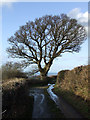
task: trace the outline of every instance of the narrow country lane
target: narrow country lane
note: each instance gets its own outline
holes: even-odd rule
[[[34,102],[33,111],[32,118],[52,118],[52,116],[51,112],[50,112],[48,107],[47,100],[44,93],[44,89],[43,87],[39,88],[40,87],[34,87],[36,88],[31,88],[30,90],[30,94],[28,95],[33,96],[34,96]],[[66,101],[64,101],[62,97],[58,97],[57,95],[53,93],[52,89],[53,89],[55,84],[48,84],[49,87],[48,87],[47,91],[51,98],[56,104],[57,106],[63,114],[64,114],[65,118],[83,118],[72,106],[66,103]]]
[[[51,118],[51,115],[49,111],[46,99],[44,93],[44,89],[42,88],[33,88],[31,89],[30,90],[30,94],[28,95],[33,96],[34,96],[34,105],[32,118]]]

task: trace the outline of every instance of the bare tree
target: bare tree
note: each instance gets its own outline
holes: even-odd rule
[[[13,35],[15,36],[11,36],[8,40],[11,45],[7,50],[10,54],[11,57],[16,58],[22,58],[28,65],[33,64],[37,64],[38,68],[40,72],[41,79],[43,79],[46,77],[49,70],[53,62],[53,61],[56,57],[60,57],[63,53],[68,52],[79,52],[80,48],[80,46],[84,41],[87,37],[86,32],[83,26],[79,24],[78,23],[76,19],[72,19],[67,16],[68,15],[62,14],[59,16],[52,16],[47,15],[37,19],[36,18],[34,22],[32,21],[27,22],[26,25],[20,27],[20,29]],[[42,63],[44,63],[44,67],[42,67]]]

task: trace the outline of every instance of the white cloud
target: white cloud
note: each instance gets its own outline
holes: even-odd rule
[[[4,6],[8,6],[6,7],[11,8],[13,3],[14,2],[18,2],[20,0],[0,0],[0,5],[1,7]]]
[[[81,12],[81,9],[80,8],[76,8],[72,10],[68,13],[68,16],[74,18],[78,20],[78,24],[79,23],[85,27],[88,32],[88,11],[84,12],[85,13]]]

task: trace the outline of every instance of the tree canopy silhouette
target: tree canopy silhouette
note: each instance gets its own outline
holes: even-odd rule
[[[69,18],[66,14],[56,15],[58,16],[47,15],[34,20],[36,21],[31,21],[27,22],[26,25],[20,27],[18,31],[12,36],[8,39],[8,40],[11,45],[7,50],[8,51],[10,56],[14,58],[21,58],[25,60],[23,61],[29,65],[32,64],[37,64],[38,68],[38,69],[40,72],[41,79],[43,79],[46,77],[49,70],[55,58],[61,56],[63,53],[68,52],[79,52],[80,48],[80,46],[84,41],[87,37],[86,32],[83,26],[79,24],[78,23],[76,19]],[[42,63],[44,63],[44,67],[42,67]]]

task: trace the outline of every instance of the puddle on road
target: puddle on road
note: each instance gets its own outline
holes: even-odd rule
[[[53,93],[52,89],[53,89],[55,84],[48,84],[49,88],[48,87],[47,91],[51,98],[56,104],[57,105],[61,104],[59,103],[59,99],[57,95]]]
[[[41,116],[41,119],[43,115],[43,118],[47,118],[50,117],[50,114],[47,109],[48,107],[47,103],[45,99],[44,90],[41,88],[31,88],[30,91],[29,96],[33,96],[34,98],[34,102],[33,113],[32,118],[40,118]],[[57,106],[57,108],[59,103],[58,96],[53,93],[52,90],[53,89],[55,84],[48,84],[49,88],[48,87],[47,91],[53,101],[56,103]]]
[[[44,102],[44,98],[46,97],[44,96],[43,91],[40,89],[39,88],[32,88],[32,89],[30,89],[30,93],[29,96],[33,96],[34,97],[34,103],[37,102],[37,98],[39,103],[39,105],[42,104]],[[38,98],[39,98],[39,99]]]
[[[50,117],[50,115],[47,109],[48,108],[47,103],[45,99],[44,90],[39,88],[32,88],[31,87],[29,96],[33,96],[34,98],[34,102],[33,111],[32,118],[46,118]]]

